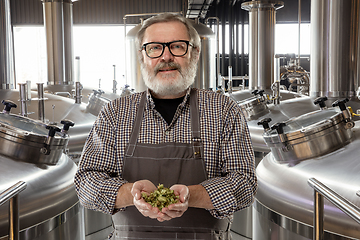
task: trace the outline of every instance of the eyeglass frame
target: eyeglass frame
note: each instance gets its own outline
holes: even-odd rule
[[[186,55],[188,51],[189,47],[189,44],[192,47],[194,47],[194,44],[187,40],[175,40],[177,41],[165,42],[166,43],[160,42],[151,42],[143,44],[140,50],[140,51],[144,50],[146,54],[146,56],[152,59],[158,58],[162,56],[164,52],[166,47],[168,47],[170,53],[175,57],[181,57]],[[174,55],[171,50],[169,46],[171,46],[169,45],[176,42],[182,42],[186,43],[187,47],[185,53],[182,55]],[[162,45],[163,47],[161,54],[157,57],[150,57],[147,52],[146,50],[146,46],[150,44],[155,44],[153,43]]]

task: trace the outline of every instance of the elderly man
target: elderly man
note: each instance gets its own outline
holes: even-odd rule
[[[203,239],[210,240],[231,238],[229,231],[233,213],[251,205],[257,186],[253,151],[246,122],[242,112],[230,98],[211,91],[195,89],[190,87],[194,81],[201,47],[199,35],[187,19],[175,14],[161,14],[145,21],[137,36],[142,75],[149,90],[114,100],[101,111],[88,137],[75,178],[76,190],[81,202],[85,207],[111,214],[115,230],[110,239]],[[153,207],[142,198],[142,193],[151,194],[159,183],[171,188],[179,198],[178,202],[160,209]]]

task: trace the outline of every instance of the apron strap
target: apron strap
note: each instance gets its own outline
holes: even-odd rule
[[[133,155],[138,137],[141,125],[142,120],[143,118],[143,114],[145,106],[146,100],[146,92],[143,92],[139,105],[136,116],[134,125],[132,131],[132,133],[129,140],[129,144],[125,154],[125,156],[133,156]]]
[[[193,88],[192,87],[190,94],[190,115],[191,119],[192,139],[194,148],[194,152],[195,158],[201,158],[203,154],[202,151],[201,131],[200,130],[200,120],[198,103],[197,90]]]

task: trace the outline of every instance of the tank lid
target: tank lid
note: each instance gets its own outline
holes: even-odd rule
[[[62,130],[57,126],[51,125],[47,125],[40,121],[17,115],[12,114],[0,113],[0,154],[9,157],[26,162],[37,163],[56,164],[67,145],[69,138],[67,134],[60,132]]]

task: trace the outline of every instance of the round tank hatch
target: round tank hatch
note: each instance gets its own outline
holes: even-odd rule
[[[0,144],[3,148],[0,148],[0,154],[6,156],[22,161],[27,162],[35,163],[56,164],[67,145],[68,141],[68,135],[59,131],[62,131],[59,127],[51,125],[47,125],[39,121],[17,115],[0,113]]]
[[[352,136],[352,132],[343,113],[336,108],[330,108],[316,111],[293,118],[287,121],[274,124],[269,130],[265,131],[263,136],[266,143],[269,148],[278,162],[296,162],[307,159],[318,157],[338,149],[349,143]]]

